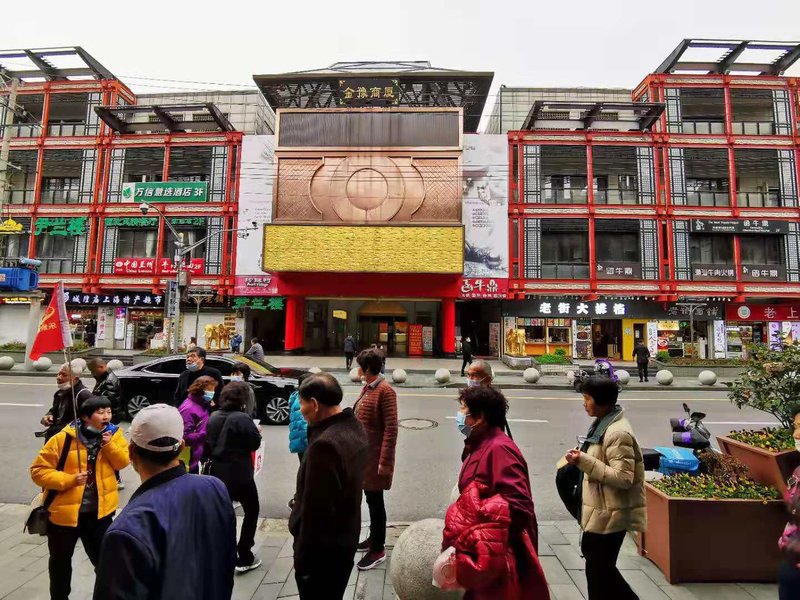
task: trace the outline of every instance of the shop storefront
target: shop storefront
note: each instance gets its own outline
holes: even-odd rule
[[[726,313],[726,358],[748,358],[748,346],[752,344],[768,344],[776,348],[800,339],[800,304],[732,304],[727,306]]]

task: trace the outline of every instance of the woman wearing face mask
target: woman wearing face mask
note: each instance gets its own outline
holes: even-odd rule
[[[780,600],[792,600],[800,598],[800,467],[798,467],[789,478],[785,495],[785,499],[790,518],[779,541],[779,546],[784,555],[784,561],[780,567],[778,579]],[[800,403],[792,409],[793,423],[793,436],[796,448],[800,451]]]
[[[490,386],[479,386],[462,389],[459,398],[459,408],[456,414],[456,426],[466,438],[458,484],[461,494],[472,484],[480,488],[480,497],[483,501],[497,495],[507,505],[510,522],[507,534],[507,545],[514,562],[506,575],[486,588],[470,588],[470,582],[458,581],[468,590],[465,599],[500,598],[547,598],[547,587],[537,553],[538,545],[537,525],[527,464],[518,446],[503,432],[508,408],[507,400],[501,392]],[[457,545],[456,531],[468,529],[476,523],[465,523],[466,513],[454,514],[448,511],[444,543],[444,548]],[[454,512],[459,513],[458,508],[454,506]]]
[[[112,411],[108,398],[91,396],[79,408],[80,425],[76,428],[76,422],[68,425],[46,443],[30,468],[32,480],[53,498],[49,506],[50,515],[47,531],[49,555],[50,597],[55,600],[68,600],[71,591],[72,557],[79,538],[92,564],[97,565],[102,539],[118,506],[118,493],[115,472],[123,469],[129,464],[128,445],[120,429],[111,423]],[[58,469],[62,453],[66,456],[62,469]]]
[[[190,449],[190,456],[189,471],[194,474],[199,473],[199,462],[202,456],[206,437],[206,429],[209,416],[209,406],[215,395],[216,382],[212,377],[205,376],[197,378],[189,387],[188,395],[178,408],[183,419],[184,425],[184,438],[186,446]]]
[[[249,391],[247,404],[244,411],[254,419],[257,418],[256,409],[255,394],[253,386],[249,381],[251,374],[251,370],[249,366],[242,362],[236,362],[233,366],[229,381],[242,381],[248,384]]]

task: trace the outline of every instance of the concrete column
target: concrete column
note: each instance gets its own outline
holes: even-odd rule
[[[288,296],[286,304],[286,311],[285,334],[284,351],[289,352],[298,350],[302,348],[304,344],[304,319],[305,299],[300,297],[292,296]]]
[[[442,345],[442,350],[445,355],[455,355],[455,300],[452,298],[446,298],[442,300],[442,321],[441,325]]]

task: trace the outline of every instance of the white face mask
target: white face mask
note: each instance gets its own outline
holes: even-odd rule
[[[61,390],[67,390],[71,388],[72,387],[71,382],[68,381],[64,383],[57,384],[60,391]]]
[[[795,440],[795,446],[798,451],[800,451],[800,440],[796,439]]]

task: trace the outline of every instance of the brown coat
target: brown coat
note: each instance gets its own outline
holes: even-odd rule
[[[357,417],[366,430],[369,447],[369,454],[363,486],[365,491],[378,491],[391,489],[393,475],[398,429],[397,398],[395,391],[386,380],[382,379],[373,389],[366,385],[354,407]],[[382,474],[378,473],[379,466],[383,466],[386,472]]]

